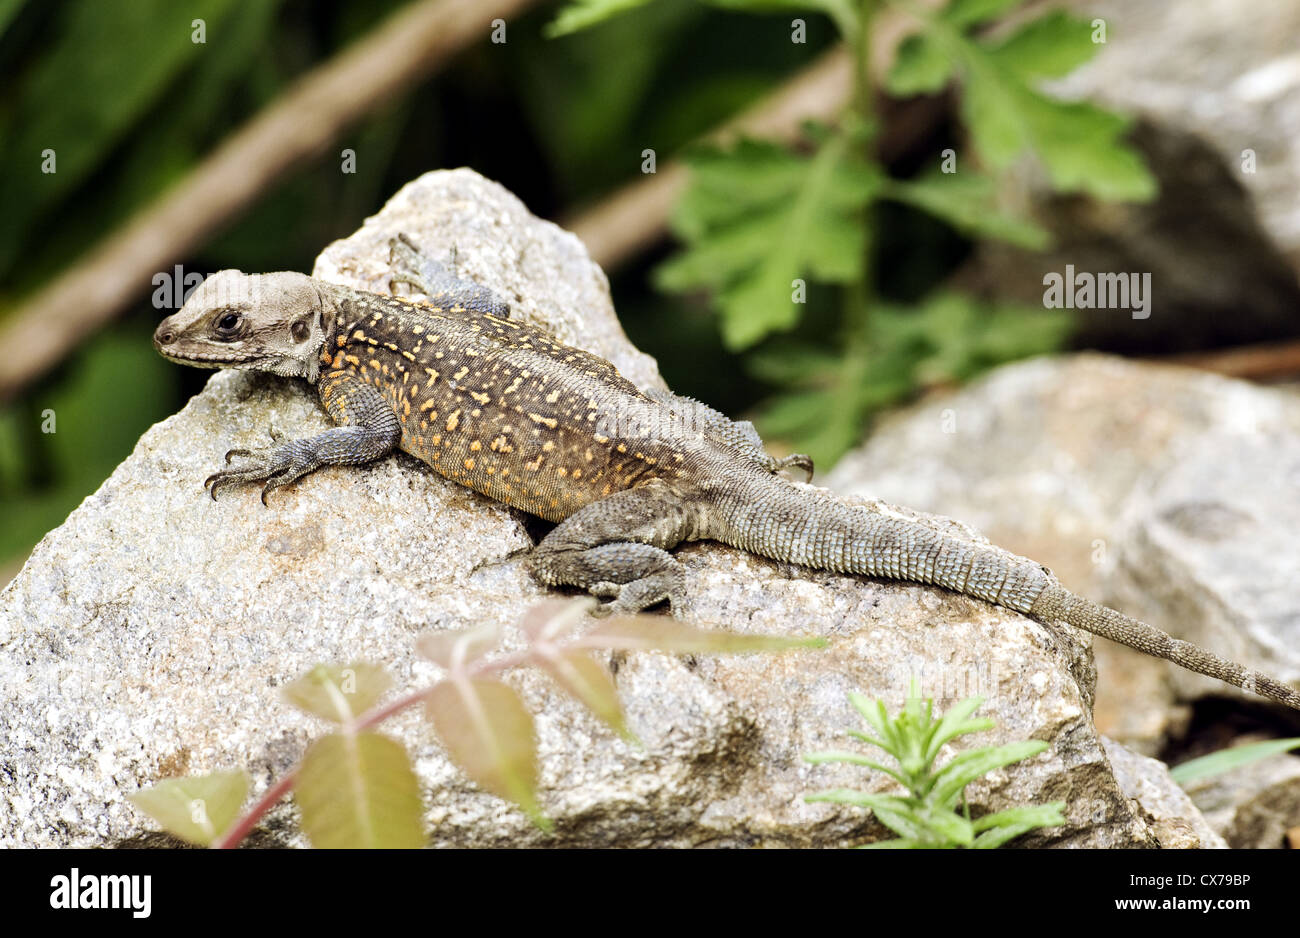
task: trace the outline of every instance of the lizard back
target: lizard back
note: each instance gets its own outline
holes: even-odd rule
[[[400,447],[444,476],[488,496],[552,521],[560,521],[591,502],[656,478],[672,480],[683,472],[689,453],[661,426],[670,416],[601,358],[561,343],[546,331],[522,322],[461,307],[440,307],[391,297],[339,289],[335,332],[322,349],[319,392],[326,405],[352,375],[377,388],[398,416],[402,429]]]

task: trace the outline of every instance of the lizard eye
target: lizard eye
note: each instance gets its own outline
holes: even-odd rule
[[[228,338],[233,337],[238,330],[242,320],[241,314],[233,311],[229,311],[219,317],[216,323],[216,331],[220,336]]]
[[[309,333],[309,328],[308,323],[304,320],[300,319],[293,322],[290,327],[291,336],[295,342],[300,342],[305,341]]]

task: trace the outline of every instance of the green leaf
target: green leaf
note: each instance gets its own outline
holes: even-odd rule
[[[550,39],[576,32],[588,28],[609,18],[646,4],[650,0],[571,0],[544,29],[544,34]]]
[[[936,724],[927,747],[927,756],[931,761],[935,758],[943,745],[958,736],[993,729],[994,721],[986,719],[972,720],[973,713],[984,703],[984,698],[976,696],[962,700],[948,708]]]
[[[294,783],[294,794],[301,813],[302,828],[316,848],[418,848],[424,846],[423,810],[418,783],[407,751],[399,742],[378,733],[365,732],[356,734],[335,733],[316,740],[307,748]]]
[[[942,47],[927,35],[919,33],[907,37],[900,43],[895,60],[885,80],[886,89],[893,95],[902,97],[939,92],[947,84],[953,72],[954,63]]]
[[[876,794],[841,788],[806,795],[804,800],[810,803],[823,802],[844,804],[870,809],[881,823],[902,837],[918,839],[932,844],[935,838],[933,830],[922,820],[917,811],[917,806],[908,799],[899,796]]]
[[[936,838],[958,846],[967,847],[973,845],[974,837],[971,823],[951,810],[935,805],[926,805],[916,812],[922,824],[934,832]]]
[[[219,26],[240,0],[196,0],[182,5],[169,0],[136,0],[127,4],[108,4],[93,0],[69,3],[56,44],[36,64],[28,80],[9,92],[18,98],[3,134],[6,146],[0,153],[0,203],[5,209],[0,225],[0,273],[9,268],[29,228],[38,215],[65,198],[95,170],[181,74],[183,69],[208,47],[191,41],[191,19],[202,18],[207,21],[209,41],[220,42]],[[42,172],[43,152],[54,150],[57,172]]]
[[[1023,0],[954,0],[941,12],[944,20],[958,27],[966,27],[992,19],[1020,4]]]
[[[1,38],[9,24],[24,5],[27,0],[0,0],[0,36]]]
[[[1042,162],[1054,189],[1061,192],[1084,192],[1105,200],[1149,201],[1156,194],[1156,183],[1138,153],[1121,139],[1131,121],[1085,102],[1063,102],[1048,98],[1026,85],[1012,68],[973,43],[961,40],[967,70],[962,102],[963,119],[979,152],[996,168],[1007,169],[1024,150],[1033,151]]]
[[[973,828],[978,834],[972,846],[976,849],[989,849],[997,847],[1036,828],[1064,825],[1067,821],[1063,813],[1065,802],[1059,801],[1041,805],[1015,807],[983,817],[974,822]]]
[[[874,769],[890,776],[905,786],[908,784],[908,780],[896,770],[856,753],[848,752],[832,751],[804,754],[804,760],[812,764],[839,763],[853,764]]]
[[[1041,79],[1049,79],[1062,77],[1091,59],[1100,48],[1092,40],[1092,26],[1086,21],[1078,19],[1061,10],[1054,10],[1029,22],[1001,43],[988,49],[988,54],[1022,81],[1028,83]]]
[[[426,713],[449,756],[474,782],[493,794],[517,803],[540,828],[547,829],[548,824],[541,814],[535,791],[537,777],[536,740],[533,719],[514,690],[499,680],[483,677],[461,677],[441,682],[434,687],[428,697]]]
[[[1179,784],[1185,786],[1194,781],[1226,772],[1271,756],[1300,748],[1300,738],[1285,738],[1259,742],[1223,749],[1205,756],[1193,759],[1174,767],[1170,771],[1171,777]]]
[[[612,650],[651,651],[704,654],[716,653],[776,652],[790,649],[825,647],[825,641],[817,638],[765,635],[748,635],[716,630],[705,630],[674,619],[648,616],[612,617],[573,642],[574,647],[599,648]]]
[[[691,181],[674,214],[673,228],[688,244],[687,249],[660,267],[655,276],[661,288],[678,291],[705,287],[716,291],[724,340],[731,349],[748,347],[772,332],[789,328],[799,319],[800,309],[794,298],[794,281],[808,275],[827,282],[853,282],[861,276],[866,239],[860,214],[881,182],[879,169],[851,155],[848,136],[837,135],[824,142],[810,159],[790,153],[774,144],[743,140],[727,152],[703,148],[687,158],[692,170]]]
[[[247,793],[248,779],[243,771],[229,771],[185,778],[168,779],[146,789],[127,795],[127,799],[157,822],[168,832],[192,844],[207,846],[219,838],[236,819]]]
[[[920,209],[946,222],[959,232],[974,239],[989,238],[1000,240],[1031,250],[1041,250],[1050,244],[1050,234],[1036,223],[998,213],[994,205],[994,183],[989,177],[972,172],[960,173],[935,172],[910,181],[890,180],[881,191],[883,197]]]
[[[494,623],[490,622],[466,629],[426,633],[417,640],[416,648],[419,653],[444,668],[456,672],[462,671],[469,665],[481,659],[496,649],[501,641],[500,628]]]
[[[933,789],[933,797],[936,803],[949,806],[958,800],[966,785],[993,770],[1033,756],[1048,748],[1048,743],[1037,740],[1026,740],[1007,744],[997,747],[969,750],[958,754],[936,774]]]
[[[344,723],[369,710],[391,686],[392,681],[386,670],[379,666],[362,662],[345,665],[318,665],[306,675],[285,686],[282,691],[284,698],[298,709],[337,723]]]
[[[856,845],[855,849],[933,849],[935,844],[921,839],[905,838],[900,837],[891,839]]]

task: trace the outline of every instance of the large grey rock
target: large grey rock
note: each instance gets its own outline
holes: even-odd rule
[[[317,433],[329,423],[307,386],[262,376],[220,372],[182,412],[151,429],[108,481],[42,542],[0,599],[0,843],[17,846],[89,846],[139,842],[152,825],[123,796],[165,777],[240,766],[250,771],[257,793],[290,768],[319,727],[278,700],[278,687],[320,662],[365,660],[387,664],[403,689],[425,685],[436,671],[411,653],[419,633],[485,622],[511,623],[543,595],[521,568],[520,554],[531,542],[520,515],[446,481],[401,454],[364,469],[326,469],[273,496],[267,509],[250,488],[208,500],[200,483],[230,447],[262,444],[271,428],[295,437]],[[802,793],[843,784],[881,791],[889,786],[853,767],[809,767],[800,754],[845,744],[844,731],[859,725],[845,698],[852,689],[899,704],[913,675],[940,704],[979,692],[998,727],[963,746],[1038,737],[1051,747],[1035,759],[994,773],[969,789],[974,812],[1065,797],[1069,824],[1027,842],[1089,846],[1155,845],[1161,836],[1117,782],[1090,718],[1091,661],[1080,635],[939,590],[819,574],[702,543],[679,551],[690,575],[685,619],[724,629],[826,636],[831,648],[783,655],[694,660],[655,654],[630,654],[615,677],[644,750],[624,745],[536,673],[511,676],[538,719],[543,807],[556,821],[556,836],[544,838],[514,808],[474,787],[450,764],[418,714],[408,711],[387,727],[413,751],[430,810],[431,843],[446,845],[843,845],[879,836],[883,830],[860,811],[804,803]],[[522,314],[617,362],[636,382],[656,382],[654,364],[627,345],[613,314],[604,280],[574,237],[532,217],[509,192],[466,171],[429,174],[406,187],[356,235],[327,249],[316,271],[340,282],[383,288],[384,243],[400,229],[428,248],[456,248],[459,269],[508,296]],[[301,844],[288,800],[269,815],[258,842]]]
[[[1194,8],[1161,0],[1071,0],[1080,17],[1107,21],[1107,42],[1094,59],[1055,85],[1065,95],[1093,98],[1124,111],[1142,113],[1164,123],[1190,130],[1213,146],[1251,194],[1263,222],[1273,238],[1300,267],[1300,44],[1300,6],[1292,0],[1198,0]],[[1243,172],[1243,150],[1254,151],[1255,172]]]
[[[932,399],[889,417],[863,447],[843,459],[828,480],[839,491],[873,496],[956,518],[978,527],[995,542],[1051,565],[1066,585],[1221,653],[1287,680],[1300,679],[1300,596],[1296,596],[1296,531],[1300,529],[1300,399],[1291,391],[1264,388],[1184,368],[1158,367],[1097,355],[1039,359],[1003,368],[957,393]],[[1182,714],[1166,705],[1175,697],[1239,693],[1230,687],[1099,641],[1098,725],[1107,733],[1151,751]]]
[[[1080,273],[1128,272],[1146,277],[1147,316],[1136,319],[1125,309],[1076,309],[1072,314],[1076,346],[1155,355],[1282,340],[1300,335],[1295,315],[1300,297],[1300,75],[1300,5],[1291,0],[1200,0],[1193,8],[1166,0],[1067,0],[1078,17],[1093,25],[1094,42],[1104,22],[1105,40],[1091,60],[1046,88],[1058,97],[1091,101],[1138,118],[1129,137],[1158,182],[1159,196],[1149,203],[1107,202],[1053,191],[1040,165],[1027,160],[999,179],[1000,199],[1006,210],[1031,216],[1053,235],[1050,249],[1031,253],[992,240],[981,243],[957,279],[969,287],[1036,306],[1043,302],[1045,275],[1064,276],[1068,265]],[[1044,4],[1031,4],[1010,15],[1022,19],[1040,15]]]
[[[1186,848],[1227,848],[1227,844],[1197,808],[1189,794],[1172,779],[1168,766],[1159,760],[1143,756],[1104,736],[1103,744],[1116,777],[1125,793],[1136,802],[1137,809],[1153,828],[1162,847],[1171,849]]]
[[[1206,822],[1234,848],[1278,849],[1287,846],[1287,833],[1300,827],[1300,757],[1283,753],[1210,777],[1188,783],[1187,790],[1193,801],[1203,813]]]

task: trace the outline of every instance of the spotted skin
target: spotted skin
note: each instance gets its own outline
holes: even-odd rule
[[[322,349],[319,393],[326,408],[338,422],[347,423],[349,391],[358,382],[379,391],[401,423],[400,448],[425,462],[441,474],[497,500],[552,521],[559,521],[594,501],[653,479],[677,479],[686,454],[683,447],[661,440],[631,440],[619,430],[638,409],[649,411],[657,406],[602,359],[561,344],[537,327],[488,313],[473,312],[459,306],[445,308],[378,295],[339,290],[340,325],[332,345]]]
[[[951,525],[880,503],[854,504],[781,477],[782,468],[812,469],[807,457],[770,458],[750,424],[730,421],[706,405],[662,391],[637,389],[609,363],[510,316],[505,300],[430,261],[406,238],[393,243],[394,283],[408,283],[430,298],[429,303],[344,288],[292,273],[249,275],[227,270],[211,276],[155,333],[156,348],[171,360],[204,367],[234,367],[298,376],[316,384],[324,406],[338,426],[315,437],[281,443],[264,451],[232,450],[242,461],[208,478],[210,490],[262,481],[262,497],[322,466],[365,464],[399,447],[458,484],[558,524],[529,555],[529,571],[544,586],[575,586],[609,600],[605,611],[632,612],[666,599],[675,606],[686,600],[684,569],[669,551],[683,541],[710,538],[774,559],[831,571],[935,584],[1049,621],[1063,621],[1299,709],[1300,695],[1293,688],[1065,590],[1044,566],[953,530]]]

